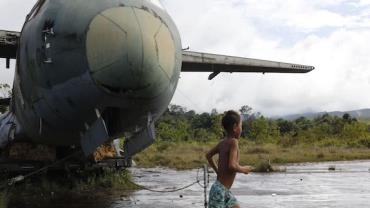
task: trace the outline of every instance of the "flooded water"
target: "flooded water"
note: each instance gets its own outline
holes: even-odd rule
[[[369,207],[370,201],[370,161],[356,161],[354,162],[337,162],[323,163],[301,164],[285,166],[286,172],[265,174],[238,175],[232,191],[240,203],[241,207],[276,208],[312,208],[317,207],[332,208],[360,208]],[[51,202],[52,206],[48,205],[36,207],[41,208],[51,207],[64,208],[71,208],[75,207],[84,208],[119,208],[128,207],[151,208],[189,208],[204,207],[204,190],[200,185],[197,184],[185,190],[173,193],[157,193],[144,190],[137,191],[129,194],[125,193],[119,193],[114,195],[110,194],[99,196],[92,195],[85,199],[63,199],[60,201]],[[179,171],[164,169],[140,169],[134,168],[129,171],[131,171],[135,181],[137,183],[156,190],[168,190],[184,186],[196,181],[197,176],[203,181],[203,170]],[[18,202],[15,207],[30,207],[27,203],[21,204]],[[211,185],[215,180],[215,175],[211,173],[210,180]]]
[[[326,163],[304,164],[285,166],[286,172],[281,173],[263,174],[238,175],[232,191],[239,201],[242,207],[250,207],[269,208],[273,207],[292,208],[303,207],[301,208],[323,207],[328,208],[341,207],[362,208],[370,206],[370,161],[358,161],[354,162],[334,162]],[[109,208],[134,207],[166,207],[170,208],[177,207],[204,207],[204,190],[198,184],[186,190],[174,193],[155,193],[144,190],[135,192],[129,197],[124,197],[112,203]],[[131,169],[136,182],[154,189],[162,190],[166,188],[174,188],[189,184],[197,179],[197,170],[189,171],[179,171],[159,169]],[[213,183],[215,179],[215,175],[211,175],[209,183]],[[202,179],[204,173],[200,172],[198,177]]]

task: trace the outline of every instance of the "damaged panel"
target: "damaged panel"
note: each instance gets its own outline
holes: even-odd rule
[[[124,155],[127,160],[136,154],[142,151],[154,143],[155,139],[155,130],[154,123],[150,123],[148,127],[125,142],[124,149]]]
[[[92,154],[96,149],[98,147],[109,140],[110,138],[104,121],[103,118],[99,118],[83,135],[81,139],[81,146],[86,156]]]

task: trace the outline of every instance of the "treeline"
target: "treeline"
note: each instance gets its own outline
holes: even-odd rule
[[[314,119],[309,119],[302,117],[295,120],[271,119],[265,117],[259,113],[253,113],[252,109],[248,106],[244,106],[239,110],[242,116],[243,122],[242,140],[252,141],[258,144],[272,143],[287,147],[301,144],[325,146],[334,146],[363,147],[370,148],[370,125],[365,122],[359,121],[347,114],[342,117],[332,116],[328,114],[323,115]],[[223,131],[221,125],[221,121],[223,114],[214,110],[210,113],[197,114],[194,110],[189,111],[185,108],[177,105],[171,105],[156,124],[157,138],[161,141],[193,141],[204,142],[221,139],[223,135]]]

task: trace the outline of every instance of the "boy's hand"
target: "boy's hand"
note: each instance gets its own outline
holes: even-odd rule
[[[243,168],[243,172],[244,174],[248,174],[254,170],[254,168],[250,166],[244,166]]]

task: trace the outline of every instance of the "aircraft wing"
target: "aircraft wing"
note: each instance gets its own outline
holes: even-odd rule
[[[8,61],[6,61],[7,68],[9,68],[10,62],[9,60],[12,59],[16,59],[16,57],[18,45],[20,34],[19,32],[15,32],[9,31],[0,30],[0,58],[4,58]]]
[[[189,51],[183,51],[182,58],[183,58],[182,65],[182,72],[209,72],[213,73],[209,76],[209,80],[211,80],[215,77],[222,72],[227,72],[231,73],[236,72],[240,73],[244,72],[265,73],[306,73],[316,69],[312,66],[308,66],[299,64],[295,64],[278,62],[262,60],[246,58],[228,56],[195,52]]]

